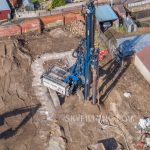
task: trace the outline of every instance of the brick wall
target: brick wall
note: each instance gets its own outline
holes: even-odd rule
[[[139,27],[141,28],[137,28],[137,32],[150,32],[150,27]]]
[[[23,33],[26,33],[36,31],[41,32],[41,28],[40,19],[30,19],[22,21],[19,25],[21,29],[22,34]]]
[[[63,23],[64,18],[62,14],[58,15],[48,16],[40,17],[41,22],[45,25],[45,26],[51,23],[56,23],[54,22],[62,21]]]
[[[21,30],[20,26],[19,26],[15,24],[11,24],[13,25],[1,26],[0,27],[0,37],[9,36],[20,35],[21,34]]]
[[[53,27],[62,26],[70,23],[75,20],[79,20],[84,21],[84,19],[79,12],[70,12],[68,13],[62,14],[50,16],[46,16],[34,19],[26,19],[17,24],[12,24],[8,26],[0,26],[0,37],[6,36],[10,36],[17,35],[30,32],[36,31],[41,32],[41,24],[44,25],[44,28],[49,28]]]
[[[78,12],[68,12],[70,13],[61,14],[57,15],[49,16],[40,17],[40,19],[45,26],[52,23],[56,23],[59,22],[63,25],[67,24],[75,20],[82,20],[83,21],[84,20],[83,16],[80,16],[82,15]]]

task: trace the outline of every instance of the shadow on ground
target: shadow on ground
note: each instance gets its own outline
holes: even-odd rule
[[[105,75],[104,80],[103,78],[103,82],[100,87],[99,90],[100,97],[99,102],[101,104],[103,104],[107,98],[109,94],[115,86],[124,73],[130,65],[130,61],[128,61],[122,65],[121,65],[117,63],[113,60],[108,61],[105,65],[100,68],[99,73],[100,77],[104,75]],[[103,69],[106,67],[108,69]]]
[[[25,113],[29,112],[28,113],[25,117],[20,123],[19,125],[18,123],[18,126],[14,128],[10,128],[5,131],[1,133],[0,134],[0,139],[7,139],[15,135],[20,128],[22,127],[30,120],[40,107],[42,105],[38,104],[37,105],[25,107],[20,108],[16,109],[15,109],[12,111],[4,113],[0,115],[0,126],[3,125],[4,125],[5,119],[9,117],[15,116],[21,114]]]
[[[105,149],[106,150],[116,150],[118,146],[118,145],[115,139],[113,138],[108,138],[110,139],[105,139],[98,141],[98,143],[102,143]]]

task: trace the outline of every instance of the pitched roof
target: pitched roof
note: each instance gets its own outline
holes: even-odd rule
[[[96,8],[96,18],[99,22],[110,21],[118,19],[117,15],[115,13],[110,6],[111,5],[101,5],[97,7]]]
[[[7,0],[0,0],[0,11],[6,10],[10,10],[10,8],[8,4]]]

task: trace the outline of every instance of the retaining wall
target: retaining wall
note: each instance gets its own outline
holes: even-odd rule
[[[23,33],[26,33],[36,31],[38,31],[40,34],[41,30],[41,26],[40,19],[29,19],[31,20],[26,20],[22,21],[19,25],[21,29],[22,34]]]
[[[77,12],[76,11],[72,12],[64,13],[64,14],[62,13],[58,15],[57,13],[57,15],[47,16],[41,16],[40,19],[42,23],[46,26],[49,24],[53,23],[57,23],[57,22],[62,25],[68,24],[69,23],[75,20],[80,20],[84,21],[83,15],[82,17],[80,13],[81,12]]]
[[[28,20],[24,20],[17,24],[13,24],[2,26],[0,26],[0,37],[10,36],[19,35],[30,32],[32,32],[36,31],[41,32],[41,26],[40,19],[30,19]]]
[[[21,34],[21,30],[20,26],[15,24],[11,24],[11,25],[4,26],[0,26],[0,37],[9,36],[20,35]]]
[[[55,15],[51,16],[48,16],[40,17],[40,19],[46,29],[47,28],[57,26],[64,25],[64,16],[62,15]]]
[[[9,36],[17,35],[30,32],[36,31],[41,32],[41,28],[45,28],[43,29],[50,28],[59,26],[63,26],[72,22],[73,21],[77,20],[81,20],[84,21],[84,19],[79,12],[74,11],[76,12],[71,12],[63,14],[62,13],[58,15],[46,16],[42,16],[39,18],[26,19],[18,23],[4,26],[0,26],[0,37]]]
[[[150,32],[150,27],[139,27],[141,28],[137,28],[137,32]]]
[[[77,14],[73,14],[69,13],[67,15],[66,13],[64,20],[64,24],[67,24],[75,20],[77,20]]]

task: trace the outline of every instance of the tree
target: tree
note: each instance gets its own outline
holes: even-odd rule
[[[53,8],[65,5],[66,3],[66,1],[64,0],[52,0],[51,7],[52,8]]]

